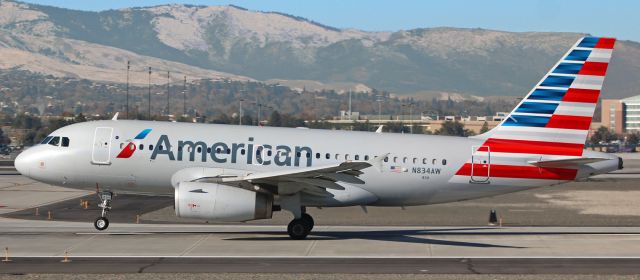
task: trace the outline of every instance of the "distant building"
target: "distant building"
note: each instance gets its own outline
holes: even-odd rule
[[[601,113],[601,125],[607,127],[618,134],[627,133],[640,132],[640,95],[622,99],[606,99],[602,100]]]
[[[360,117],[360,113],[358,112],[351,112],[343,110],[341,110],[340,113],[340,120],[358,120]]]
[[[509,114],[509,112],[496,112],[496,115],[492,117],[492,119],[493,121],[500,122],[504,120]]]

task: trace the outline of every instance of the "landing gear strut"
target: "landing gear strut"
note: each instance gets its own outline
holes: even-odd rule
[[[109,191],[104,191],[99,193],[99,197],[101,201],[102,202],[98,205],[101,209],[102,207],[101,216],[97,218],[94,222],[94,226],[97,230],[101,231],[107,229],[109,225],[109,221],[106,217],[106,216],[109,210],[110,212],[111,207],[111,203],[113,195],[113,193]]]
[[[314,221],[312,217],[308,214],[303,212],[300,218],[292,220],[287,227],[287,231],[290,237],[295,240],[300,240],[305,239],[314,227]]]

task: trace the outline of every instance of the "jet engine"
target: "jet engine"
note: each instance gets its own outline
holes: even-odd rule
[[[273,196],[268,194],[250,191],[245,189],[229,186],[211,183],[187,182],[181,182],[175,189],[175,213],[179,217],[205,219],[211,221],[239,222],[260,219],[268,219],[272,217],[273,205]]]

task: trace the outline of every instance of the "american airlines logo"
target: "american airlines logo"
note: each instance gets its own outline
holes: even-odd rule
[[[167,135],[161,135],[158,140],[154,148],[151,157],[151,161],[161,157],[165,157],[171,161],[196,161],[196,155],[199,154],[199,161],[204,162],[210,160],[217,163],[237,163],[245,160],[247,164],[262,165],[291,166],[312,166],[312,157],[313,153],[311,147],[301,146],[296,146],[261,144],[253,143],[254,138],[250,136],[247,143],[231,143],[217,142],[210,145],[202,141],[181,140],[177,142],[177,152],[173,147],[171,141]],[[186,155],[188,153],[188,159],[185,159]],[[133,148],[135,151],[135,143]]]
[[[117,158],[130,158],[136,150],[136,145],[133,141],[129,141],[123,148],[117,156]],[[134,140],[141,140],[145,139],[148,134],[153,130],[148,128],[143,130],[138,134],[137,134]]]

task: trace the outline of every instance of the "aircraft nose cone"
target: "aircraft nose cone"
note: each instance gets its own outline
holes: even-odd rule
[[[29,176],[29,163],[26,155],[27,151],[24,151],[21,153],[15,158],[14,163],[15,168],[23,175],[25,176]]]

